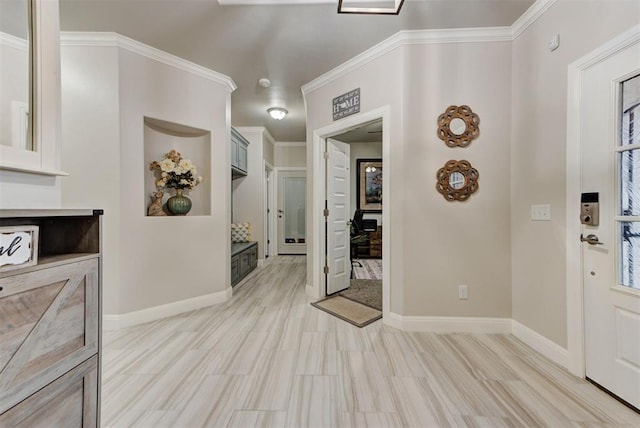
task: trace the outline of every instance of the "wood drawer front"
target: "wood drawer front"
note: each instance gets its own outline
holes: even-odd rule
[[[99,263],[98,258],[14,275],[0,279],[0,320],[0,386],[0,413],[10,408],[51,382],[97,353],[99,332]]]
[[[231,262],[231,280],[233,284],[240,276],[240,265],[239,258],[241,258],[237,255],[232,257]]]
[[[240,273],[241,275],[245,275],[249,270],[250,266],[250,257],[249,252],[246,250],[240,254]]]
[[[257,264],[258,254],[258,249],[257,245],[252,247],[248,250],[249,256],[249,265],[250,269],[251,269],[255,268]]]
[[[45,428],[56,427],[72,428],[77,427],[97,427],[98,423],[97,390],[98,386],[97,355],[64,375],[29,397],[17,405],[0,415],[0,427],[41,427]]]

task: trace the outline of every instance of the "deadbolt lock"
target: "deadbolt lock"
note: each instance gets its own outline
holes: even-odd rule
[[[581,200],[580,220],[583,225],[595,226],[599,226],[599,195],[596,191],[595,193],[582,193]]]

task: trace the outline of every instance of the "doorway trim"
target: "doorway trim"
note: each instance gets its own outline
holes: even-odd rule
[[[581,115],[583,75],[588,69],[627,48],[640,42],[640,25],[636,25],[568,66],[568,76],[566,175],[566,243],[567,323],[567,369],[573,374],[582,378],[586,376],[584,309],[582,256],[581,243],[578,238],[581,232],[581,226],[579,220],[580,209],[582,140],[581,135],[582,113]]]
[[[274,195],[275,191],[274,186],[274,181],[275,173],[274,168],[270,163],[263,159],[264,185],[264,191],[263,212],[265,216],[264,219],[264,251],[263,264],[266,257],[271,257],[275,254],[274,249],[274,241],[273,236],[275,229],[274,201],[275,203]]]
[[[311,192],[308,205],[311,220],[309,230],[313,230],[313,238],[309,244],[313,255],[311,261],[311,284],[307,284],[306,291],[308,295],[318,299],[325,296],[324,277],[323,269],[326,243],[324,237],[324,218],[323,214],[325,197],[325,183],[326,177],[324,153],[326,145],[326,139],[356,128],[361,125],[378,119],[382,120],[382,158],[384,163],[383,193],[386,197],[386,210],[383,206],[382,220],[383,230],[382,246],[383,258],[383,276],[382,283],[383,305],[383,322],[390,320],[390,230],[391,226],[390,213],[390,204],[391,164],[390,159],[391,149],[390,145],[391,127],[390,121],[391,115],[391,107],[387,105],[372,110],[354,115],[313,131],[311,145],[308,149],[312,151],[312,174],[306,177],[311,180]]]

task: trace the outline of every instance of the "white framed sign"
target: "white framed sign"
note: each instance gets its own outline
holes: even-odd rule
[[[38,226],[32,225],[0,227],[0,272],[31,266],[37,264],[38,250]]]

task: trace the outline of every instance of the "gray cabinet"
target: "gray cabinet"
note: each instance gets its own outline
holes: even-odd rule
[[[231,161],[232,177],[235,178],[248,175],[248,149],[249,143],[233,126],[231,129]]]
[[[239,281],[240,275],[240,256],[238,255],[232,255],[231,260],[231,281],[232,285],[234,285]]]
[[[258,251],[258,242],[251,242],[249,243],[236,243],[232,244],[231,265],[231,280],[232,286],[237,284],[253,270],[257,267]]]
[[[0,226],[34,225],[39,227],[39,255],[36,265],[0,272],[0,313],[2,317],[0,330],[0,427],[33,426],[99,427],[100,344],[101,338],[100,211],[74,210],[30,210],[24,211],[0,210]]]

